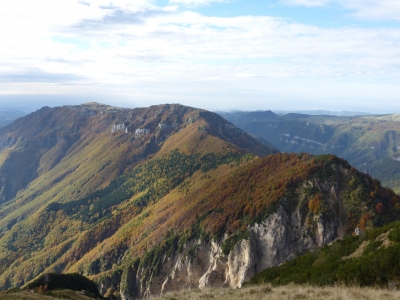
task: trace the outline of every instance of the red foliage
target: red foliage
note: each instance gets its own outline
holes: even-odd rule
[[[379,214],[383,214],[385,211],[385,207],[382,203],[378,203],[375,208],[375,211]]]
[[[393,207],[397,204],[399,200],[397,196],[392,196],[391,201],[390,199],[391,204]]]
[[[315,159],[311,159],[312,161],[301,159],[304,157],[294,154],[280,153],[282,154],[270,155],[251,164],[243,167],[232,173],[227,177],[223,179],[211,182],[204,193],[196,193],[196,200],[192,198],[187,200],[193,203],[198,203],[194,209],[180,215],[179,220],[175,220],[183,227],[188,229],[194,221],[193,210],[200,216],[205,213],[219,209],[219,213],[211,213],[201,222],[201,226],[209,233],[214,234],[227,231],[232,232],[245,229],[247,225],[246,220],[252,220],[261,218],[267,209],[282,198],[285,192],[289,187],[294,186],[322,167],[324,163]],[[323,196],[320,195],[315,198],[311,209],[317,214]],[[213,201],[208,201],[208,199],[213,199]]]

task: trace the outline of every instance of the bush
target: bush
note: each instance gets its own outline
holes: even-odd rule
[[[249,233],[246,229],[246,231],[243,231],[237,234],[232,236],[225,240],[221,247],[224,254],[227,255],[232,251],[235,245],[240,241],[249,237]]]
[[[33,289],[40,290],[44,291],[44,286],[48,291],[61,289],[67,289],[77,291],[81,291],[83,290],[98,297],[103,298],[100,294],[97,287],[95,283],[84,276],[76,273],[70,274],[56,274],[50,273],[42,276],[32,282],[28,284],[28,289]]]
[[[388,236],[388,238],[392,241],[396,242],[400,242],[400,226],[397,226],[391,230]]]

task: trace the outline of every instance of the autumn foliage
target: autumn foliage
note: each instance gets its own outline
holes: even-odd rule
[[[385,207],[382,203],[378,203],[375,208],[375,211],[379,214],[383,214],[385,211]]]
[[[316,215],[320,207],[321,202],[323,198],[323,194],[319,193],[314,198],[310,200],[308,204],[308,208]]]
[[[366,228],[367,223],[372,220],[373,216],[372,214],[368,212],[369,213],[365,213],[360,220],[358,227],[362,230],[365,230]]]
[[[257,221],[261,221],[274,206],[285,194],[289,188],[294,187],[303,180],[318,169],[322,167],[322,163],[310,163],[309,158],[301,155],[284,153],[282,154],[270,155],[263,159],[259,159],[254,163],[239,169],[223,180],[213,180],[207,188],[190,195],[190,197],[195,197],[199,200],[189,199],[186,200],[198,203],[195,209],[182,215],[176,222],[182,228],[188,228],[195,220],[194,211],[198,214],[206,214],[204,221],[201,222],[202,227],[211,235],[217,235],[224,232],[232,233]],[[316,197],[313,209],[318,210],[318,201],[321,201],[322,195]]]

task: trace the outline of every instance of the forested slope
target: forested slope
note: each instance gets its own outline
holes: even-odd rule
[[[43,108],[0,129],[0,197],[1,201],[0,212],[0,286],[4,288],[21,285],[49,268],[57,272],[65,271],[100,242],[111,236],[134,217],[141,214],[144,207],[159,200],[197,171],[206,172],[222,164],[234,163],[239,164],[246,152],[262,156],[275,152],[273,148],[264,146],[219,116],[203,110],[177,105],[164,105],[138,109],[122,109],[94,103],[54,108]]]

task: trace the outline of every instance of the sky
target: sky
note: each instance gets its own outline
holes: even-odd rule
[[[130,0],[13,0],[0,2],[0,108],[54,106],[94,101],[122,107],[141,107],[165,103],[176,103],[213,110],[300,110],[321,109],[339,111],[360,111],[380,113],[400,113],[400,0]]]

